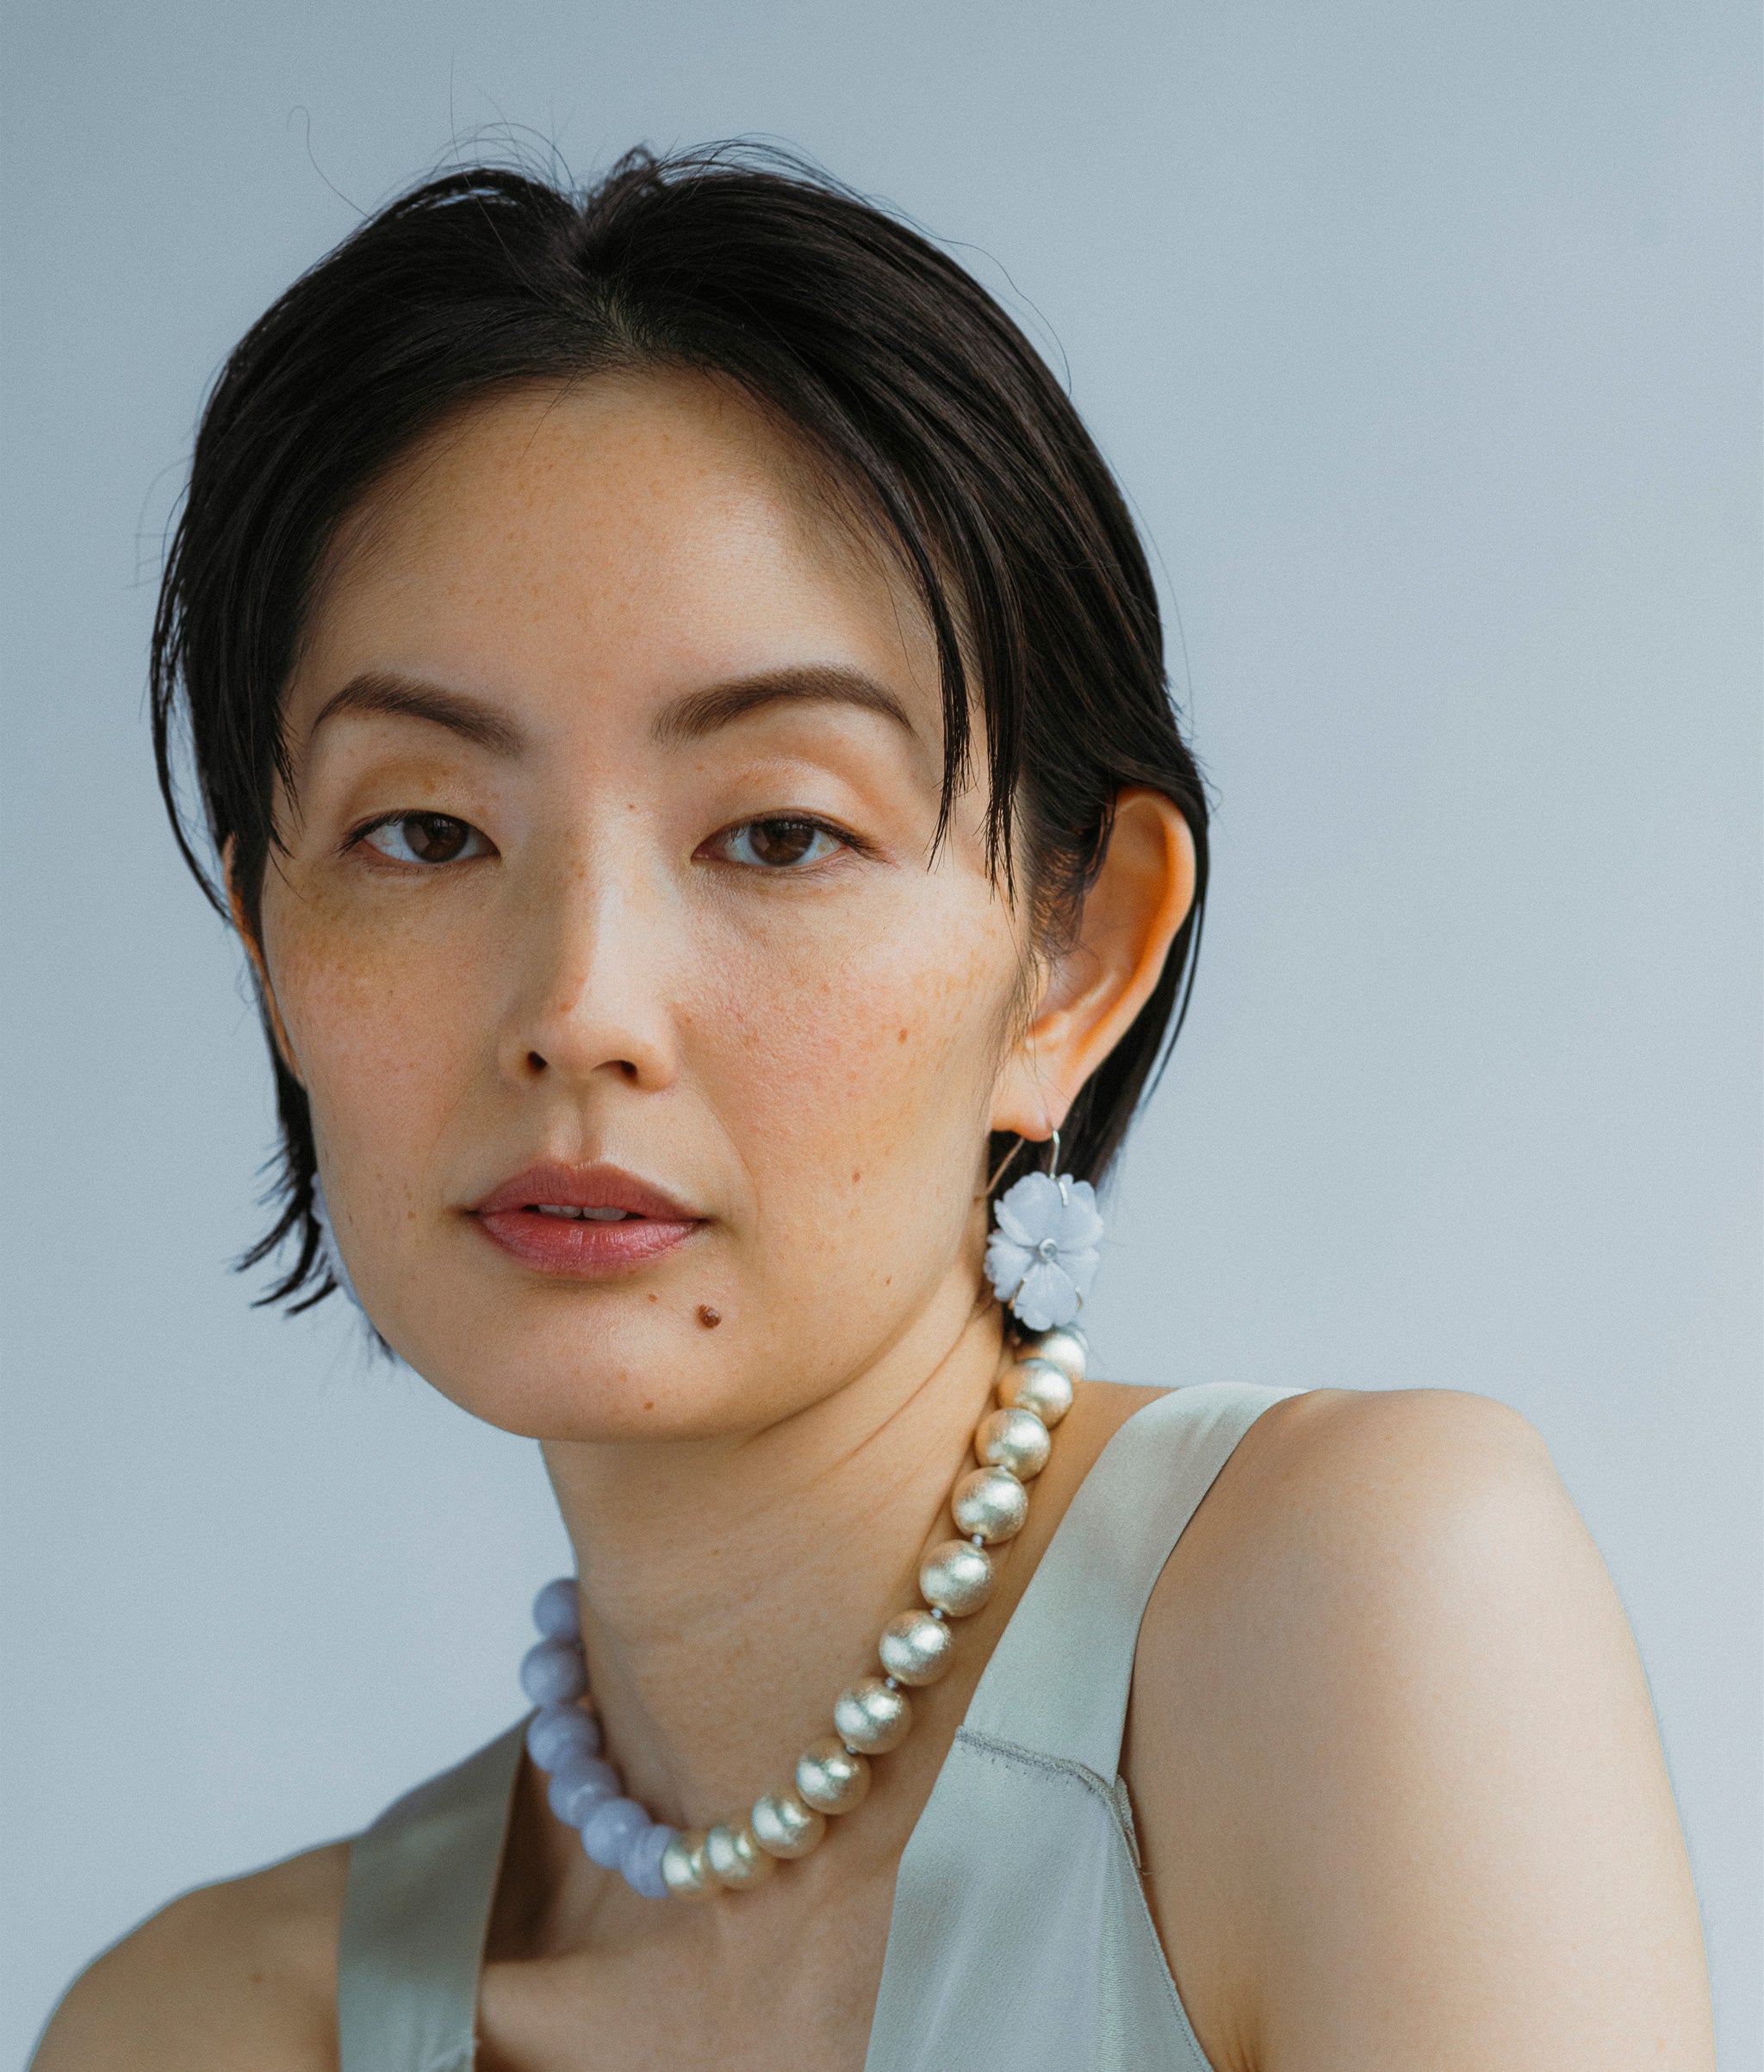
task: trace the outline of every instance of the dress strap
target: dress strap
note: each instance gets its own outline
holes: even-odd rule
[[[1103,1781],[1116,1776],[1140,1626],[1149,1596],[1181,1534],[1245,1433],[1264,1409],[1296,1391],[1208,1383],[1175,1390],[1134,1413],[1115,1433],[1081,1484],[982,1676],[961,1729],[962,1736],[995,1739],[1064,1763],[1076,1763]]]
[[[478,1752],[392,1805],[351,1846],[340,1938],[338,2000],[341,2072],[468,2072],[473,2062],[480,1969],[527,1721],[524,1720]]]

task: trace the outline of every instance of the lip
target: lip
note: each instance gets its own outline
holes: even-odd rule
[[[531,1167],[492,1190],[467,1211],[487,1237],[521,1264],[543,1273],[581,1279],[609,1279],[656,1262],[684,1244],[705,1222],[663,1191],[605,1161],[580,1167],[545,1161]],[[623,1211],[621,1218],[574,1218],[543,1211],[570,1209]]]

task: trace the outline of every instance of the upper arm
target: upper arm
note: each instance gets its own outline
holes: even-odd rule
[[[1128,1746],[1154,1914],[1202,2039],[1221,2069],[1549,2068],[1550,2072],[1712,2064],[1706,1977],[1688,1869],[1640,1663],[1609,1578],[1534,1432],[1513,1414],[1476,1397],[1417,1392],[1295,1399],[1264,1418],[1201,1509],[1154,1595],[1137,1661]]]
[[[335,2032],[335,1946],[347,1857],[346,1845],[314,1851],[254,1876],[200,1889],[174,1901],[95,1961],[69,1990],[47,2027],[33,2063],[33,2072],[333,2072],[338,2061]]]

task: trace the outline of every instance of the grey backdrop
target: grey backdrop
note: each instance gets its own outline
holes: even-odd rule
[[[1641,1638],[1708,1922],[1732,2072],[1759,2064],[1759,1097],[1753,10],[1723,0],[1243,0],[1080,7],[1051,0],[33,0],[6,13],[4,108],[6,1981],[0,2059],[18,2058],[61,1982],[100,1944],[190,1882],[254,1865],[352,1826],[511,1717],[531,1587],[560,1566],[563,1546],[532,1447],[485,1431],[410,1376],[371,1366],[339,1315],[290,1325],[249,1306],[225,1262],[255,1228],[255,1174],[270,1140],[258,1041],[237,957],[177,867],[152,789],[142,710],[143,653],[163,526],[201,395],[225,351],[266,302],[358,213],[487,128],[556,141],[580,172],[640,139],[659,146],[769,132],[886,198],[954,244],[1032,326],[1090,417],[1160,552],[1186,651],[1175,645],[1218,798],[1218,874],[1190,1030],[1113,1204],[1115,1238],[1093,1311],[1108,1371],[1134,1378],[1483,1390],[1541,1427],[1603,1547]]]

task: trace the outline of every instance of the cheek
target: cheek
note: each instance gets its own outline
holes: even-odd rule
[[[314,1129],[327,1165],[347,1169],[351,1181],[411,1192],[413,1174],[440,1131],[481,1048],[481,1019],[470,995],[481,962],[469,955],[450,956],[428,930],[394,915],[366,921],[319,896],[286,900],[286,910],[266,918],[266,949],[277,1000],[312,1109]]]
[[[1015,947],[991,909],[958,899],[887,918],[873,913],[861,932],[803,930],[785,954],[739,959],[714,1006],[720,1086],[711,1095],[756,1187],[762,1222],[820,1251],[879,1216],[941,1225],[966,1216],[1016,979]]]

